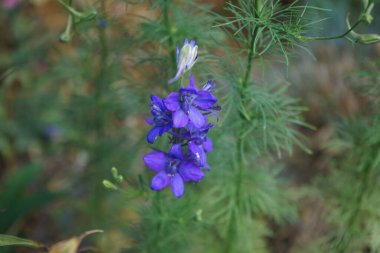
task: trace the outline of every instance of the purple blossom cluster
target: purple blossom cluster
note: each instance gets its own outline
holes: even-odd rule
[[[152,190],[158,191],[170,186],[175,197],[179,198],[184,194],[184,182],[198,182],[205,177],[204,169],[209,170],[206,154],[212,151],[213,147],[212,142],[206,134],[215,126],[209,120],[209,115],[213,114],[217,117],[216,111],[221,110],[217,103],[217,98],[211,93],[215,86],[210,80],[200,90],[196,85],[192,74],[189,79],[189,85],[186,87],[182,87],[176,92],[172,92],[164,99],[155,95],[151,95],[151,111],[153,118],[146,121],[152,126],[147,135],[147,142],[153,144],[157,138],[165,133],[169,134],[169,143],[171,147],[169,152],[159,151],[150,152],[143,157],[144,161],[148,168],[158,173],[152,178],[151,185]]]

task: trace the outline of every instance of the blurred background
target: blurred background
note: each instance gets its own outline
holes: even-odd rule
[[[110,170],[114,165],[125,178],[124,187],[149,185],[146,169],[140,157],[149,149],[144,139],[149,128],[144,119],[149,116],[149,94],[161,91],[158,87],[171,77],[173,69],[161,69],[165,62],[161,57],[163,49],[157,45],[158,41],[144,33],[153,29],[145,24],[146,20],[161,20],[160,1],[83,0],[74,2],[79,10],[98,11],[97,17],[78,24],[69,42],[63,43],[59,39],[66,29],[68,13],[57,0],[1,0],[0,13],[0,233],[16,235],[36,240],[48,245],[92,229],[103,229],[106,233],[95,235],[86,243],[100,252],[141,252],[130,250],[137,241],[128,235],[131,226],[139,224],[141,217],[138,207],[122,194],[105,188],[101,181],[112,178]],[[304,144],[311,150],[312,154],[296,149],[293,154],[280,158],[284,168],[279,176],[287,181],[287,187],[297,207],[298,219],[282,225],[272,220],[265,221],[272,232],[265,235],[268,252],[323,252],[313,245],[331,229],[326,219],[326,210],[334,210],[319,191],[325,182],[337,182],[330,175],[338,160],[344,158],[344,149],[335,142],[337,122],[358,117],[371,99],[357,91],[357,86],[379,81],[379,76],[371,76],[379,71],[380,44],[366,46],[354,45],[344,39],[331,41],[313,42],[308,45],[315,58],[301,51],[291,59],[288,69],[278,66],[290,83],[289,94],[300,99],[300,103],[306,107],[302,117],[316,129],[298,129],[307,136]],[[360,8],[360,1],[337,0],[333,1],[309,1],[309,3],[333,11],[322,14],[329,19],[317,25],[315,33],[327,35],[339,34],[345,30],[345,18],[347,11],[354,15]],[[226,16],[224,0],[201,1],[210,10]],[[366,32],[380,32],[379,5],[372,15],[376,18]],[[212,41],[198,40],[199,47],[206,45],[218,54],[217,47]],[[0,248],[0,252],[39,252],[22,248]],[[132,200],[144,206],[146,201],[143,194]],[[197,34],[190,25],[185,34]],[[377,252],[361,247],[357,252]],[[183,38],[181,32],[175,31],[180,42]],[[179,0],[175,8],[183,8]]]

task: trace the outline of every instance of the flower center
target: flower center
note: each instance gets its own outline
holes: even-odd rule
[[[154,117],[154,122],[158,125],[164,126],[165,125],[171,120],[171,116],[169,112],[169,111],[166,110],[166,111],[159,107],[160,106],[154,105],[152,108],[152,113]]]
[[[184,90],[180,92],[180,105],[182,110],[188,115],[190,111],[190,107],[192,106],[193,102],[197,97],[197,94],[188,90]]]
[[[166,166],[165,171],[166,172],[168,176],[173,176],[178,172],[180,163],[181,161],[178,159],[173,158],[169,158],[169,160]]]

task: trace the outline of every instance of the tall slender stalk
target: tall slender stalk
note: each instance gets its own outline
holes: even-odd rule
[[[168,33],[169,60],[169,67],[172,73],[177,69],[176,54],[174,46],[174,40],[172,34],[172,30],[170,18],[170,10],[171,0],[165,0],[162,9],[162,14],[164,18],[164,24]],[[155,237],[152,242],[148,247],[148,252],[152,252],[157,251],[162,234],[162,231],[164,227],[164,221],[161,217],[165,215],[164,212],[163,205],[161,197],[161,192],[156,192],[153,201],[155,210],[157,214],[160,218],[157,223],[155,228],[156,230]]]
[[[104,98],[107,91],[108,68],[107,64],[109,57],[109,49],[106,31],[103,27],[98,26],[97,31],[99,51],[99,58],[98,67],[94,79],[95,88],[93,98],[92,110],[94,110],[93,118],[94,124],[91,128],[95,135],[97,143],[101,143],[105,138],[105,130],[107,119],[106,120],[107,114],[104,109]],[[105,193],[104,190],[98,187],[99,183],[96,179],[103,168],[104,168],[102,163],[104,156],[103,151],[98,147],[102,146],[98,144],[91,148],[91,164],[94,168],[90,174],[92,187],[94,192],[91,201],[91,209],[95,210],[99,210],[99,201]],[[107,19],[106,0],[100,0],[100,18]],[[93,219],[94,225],[99,223],[99,220],[102,220],[99,212],[93,212]]]
[[[98,34],[100,49],[100,65],[98,74],[96,78],[96,92],[95,90],[96,98],[98,99],[100,98],[103,91],[105,87],[106,74],[107,70],[107,65],[109,53],[108,47],[108,43],[106,33],[106,29],[100,26],[98,26]],[[106,5],[105,0],[101,0],[100,2],[101,8],[101,13],[100,13],[102,18],[105,19],[107,18]]]
[[[235,169],[236,171],[234,183],[235,185],[235,195],[234,199],[236,208],[237,211],[241,205],[241,195],[243,179],[243,171],[245,166],[244,161],[244,144],[242,136],[244,132],[244,128],[242,125],[241,130],[236,137],[237,146],[236,144],[236,158]],[[256,57],[255,52],[255,42],[257,35],[257,27],[254,27],[252,34],[250,36],[249,49],[243,81],[241,82],[238,90],[239,94],[240,100],[244,100],[245,98],[245,91],[247,87],[251,77],[252,68],[254,59]],[[238,239],[238,232],[236,226],[241,214],[233,210],[229,224],[228,235],[227,252],[231,253],[236,251],[235,247]],[[261,0],[256,0],[254,5],[256,18],[259,14],[259,9],[261,5]],[[241,116],[242,124],[249,119],[248,115]],[[243,101],[242,101],[243,107],[244,105]]]
[[[171,0],[165,0],[162,9],[164,19],[164,23],[166,27],[168,33],[168,37],[169,55],[170,59],[171,63],[170,62],[171,70],[174,72],[176,69],[176,54],[173,36],[172,33],[172,26],[170,20],[170,14],[169,12],[170,8]]]

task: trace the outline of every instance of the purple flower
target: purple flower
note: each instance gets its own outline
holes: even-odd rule
[[[197,145],[202,147],[206,153],[211,152],[213,148],[212,142],[210,138],[208,137],[207,136],[208,131],[215,126],[212,124],[208,124],[200,128],[195,128],[194,126],[190,125],[188,126],[189,130],[189,140]]]
[[[59,125],[53,124],[48,124],[43,130],[43,134],[45,138],[51,141],[58,139],[62,134],[62,129]]]
[[[174,82],[178,80],[181,75],[190,69],[195,63],[197,59],[198,55],[198,47],[193,39],[192,41],[191,39],[190,44],[186,38],[182,47],[180,50],[177,46],[177,72],[175,76],[175,77],[170,80],[169,79],[169,84]]]
[[[206,153],[202,146],[198,145],[193,142],[189,142],[188,145],[188,159],[190,160],[196,165],[204,168],[209,169],[209,165],[207,164],[207,160]]]
[[[168,154],[160,151],[157,151],[146,154],[143,158],[146,165],[151,169],[158,173],[152,178],[151,185],[152,190],[158,191],[163,189],[170,185],[172,192],[175,197],[179,198],[183,195],[184,189],[184,182],[192,181],[197,182],[201,180],[204,176],[204,172],[200,168],[190,161],[189,162],[183,154],[181,144],[174,144]]]
[[[188,141],[193,141],[198,145],[203,145],[204,142],[206,152],[211,152],[212,150],[212,145],[211,141],[207,136],[208,131],[212,128],[214,127],[214,125],[210,123],[199,128],[195,127],[191,122],[189,122],[186,128],[184,128],[174,129],[178,131],[171,131],[170,133],[174,138],[175,139],[180,141],[181,142],[185,141],[190,142]],[[207,121],[207,116],[206,119]]]
[[[189,121],[197,128],[201,128],[205,125],[207,121],[206,117],[202,114],[202,110],[206,114],[210,113],[214,109],[219,109],[213,105],[218,101],[210,91],[214,88],[208,81],[201,91],[196,87],[193,76],[191,74],[190,79],[189,86],[180,89],[179,92],[173,92],[168,95],[168,97],[163,101],[169,111],[173,112],[173,124],[174,128],[178,128],[185,127]]]
[[[148,124],[153,125],[153,127],[148,133],[147,137],[147,141],[152,144],[153,144],[158,135],[160,136],[164,133],[168,131],[172,128],[172,113],[166,107],[163,101],[160,97],[153,95],[151,95],[151,112],[153,116],[153,120],[147,119]]]
[[[108,22],[107,19],[101,19],[98,21],[98,25],[99,27],[104,29],[105,28],[108,26]]]

